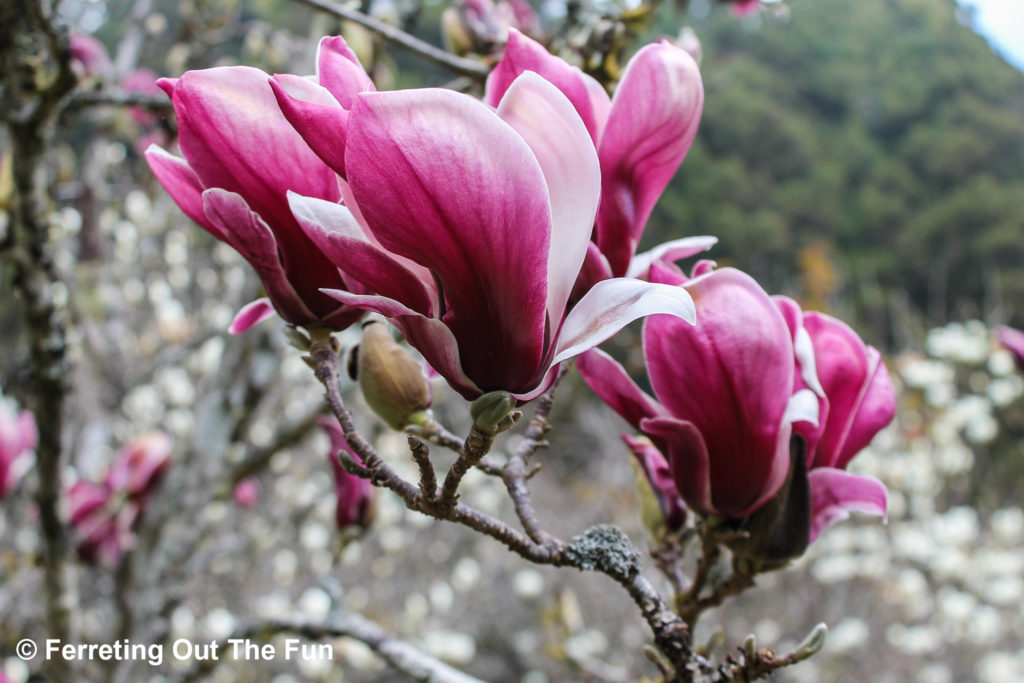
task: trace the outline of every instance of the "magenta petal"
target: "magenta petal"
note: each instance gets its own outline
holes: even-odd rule
[[[556,352],[551,365],[564,361],[605,341],[629,323],[646,316],[665,314],[674,320],[692,325],[696,320],[693,298],[684,288],[625,278],[615,278],[600,282],[591,289],[568,314],[558,336]]]
[[[419,277],[393,254],[370,242],[347,207],[331,202],[290,194],[289,198],[293,213],[306,234],[329,260],[344,271],[349,279],[360,284],[365,292],[399,300],[419,314],[430,316],[434,310],[434,292],[426,287]]]
[[[654,204],[685,157],[695,136],[703,104],[703,89],[698,67],[691,56],[671,43],[663,42],[644,47],[630,60],[614,98],[599,148],[602,172],[602,200],[596,228],[597,242],[607,257],[615,275],[624,275]]]
[[[719,514],[712,499],[711,464],[708,449],[699,429],[690,423],[670,417],[647,418],[641,421],[641,430],[660,440],[667,448],[667,457],[677,490],[687,505],[704,514]]]
[[[274,76],[269,83],[284,116],[315,153],[335,172],[344,177],[344,156],[348,114],[325,89],[300,77],[285,74]]]
[[[317,67],[317,79],[320,85],[327,89],[344,109],[351,109],[356,96],[362,92],[375,90],[375,85],[366,73],[357,56],[348,46],[341,36],[322,38],[318,46],[316,61]]]
[[[515,29],[511,29],[502,59],[487,78],[485,101],[496,108],[512,84],[522,73],[529,71],[535,72],[559,89],[574,105],[595,144],[600,139],[601,131],[608,116],[609,98],[597,81],[577,68],[550,53],[539,43],[527,37]]]
[[[437,277],[448,309],[443,318],[458,340],[464,370],[484,390],[502,389],[514,392],[533,388],[545,348],[548,252],[551,239],[551,210],[541,167],[527,143],[491,109],[471,97],[446,90],[428,89],[361,94],[350,117],[346,155],[347,175],[354,197],[372,232],[385,248],[425,266]]]
[[[636,429],[640,430],[640,422],[646,418],[662,416],[666,413],[657,402],[637,386],[619,363],[603,352],[597,349],[593,349],[580,355],[577,360],[577,367],[583,379],[604,402]]]
[[[895,411],[895,393],[885,366],[881,363],[878,352],[865,346],[857,334],[843,322],[824,314],[809,312],[804,315],[804,325],[813,343],[818,376],[828,399],[828,414],[812,467],[844,467],[855,454],[869,443],[874,434],[891,421]]]
[[[661,261],[672,263],[692,256],[707,250],[716,244],[718,239],[712,236],[693,236],[666,242],[650,250],[636,255],[631,259],[626,276],[636,278],[646,279],[651,266],[655,263]]]
[[[220,230],[212,227],[204,212],[202,196],[204,188],[195,174],[184,159],[173,155],[155,145],[150,145],[145,154],[146,160],[157,179],[187,216],[220,239],[224,239]]]
[[[312,313],[297,294],[287,277],[281,262],[275,236],[261,217],[251,210],[241,196],[221,189],[210,189],[203,193],[204,211],[211,224],[222,232],[226,241],[247,259],[259,275],[278,313],[286,320],[294,324],[307,324],[317,321],[317,316]]]
[[[712,453],[711,474],[714,505],[721,513],[742,518],[769,499],[785,481],[790,462],[789,449],[790,425],[785,419],[793,384],[793,349],[788,326],[770,298],[750,276],[728,267],[693,280],[684,287],[691,292],[698,311],[695,327],[668,316],[654,316],[645,321],[644,344],[649,375],[657,398],[670,414],[698,429],[708,450]]]
[[[587,246],[587,252],[584,262],[570,296],[571,301],[578,301],[591,288],[598,282],[614,277],[606,259],[595,243],[589,242]]]
[[[830,468],[816,468],[809,473],[812,505],[812,518],[810,539],[812,543],[824,529],[836,522],[849,518],[851,510],[885,518],[887,511],[887,492],[885,486],[878,480],[872,477],[854,475],[838,469]]]
[[[498,106],[498,114],[524,138],[539,162],[548,188],[551,207],[551,239],[548,257],[548,317],[552,322],[562,319],[569,296],[586,256],[601,191],[601,174],[596,152],[584,126],[569,100],[556,88],[535,73],[527,72],[517,78],[509,88]]]
[[[242,333],[266,319],[275,315],[275,312],[269,298],[264,297],[253,301],[243,307],[236,315],[232,321],[228,329],[229,333],[233,335]]]
[[[340,198],[335,173],[323,164],[284,117],[265,73],[257,69],[238,66],[186,72],[174,86],[172,99],[179,122],[179,144],[184,156],[204,187],[219,187],[245,196],[252,209],[276,228],[293,224],[286,202],[286,191],[292,190],[305,195],[333,199]]]

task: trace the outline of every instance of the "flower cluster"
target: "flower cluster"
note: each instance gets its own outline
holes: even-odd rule
[[[108,566],[116,564],[122,554],[133,545],[133,533],[150,498],[162,481],[169,466],[172,443],[170,437],[161,432],[152,432],[139,437],[126,445],[120,451],[100,484],[80,479],[67,490],[70,522],[76,533],[79,554],[86,562],[98,561]]]
[[[895,414],[895,396],[891,380],[876,350],[868,346],[844,323],[817,312],[802,312],[792,299],[770,297],[750,276],[733,269],[710,270],[701,265],[693,279],[670,275],[691,292],[697,307],[697,325],[687,327],[666,316],[649,317],[644,328],[645,360],[656,399],[639,389],[619,364],[600,351],[590,351],[580,359],[579,368],[588,385],[647,439],[625,438],[655,490],[670,528],[680,525],[682,504],[704,515],[739,520],[750,519],[777,496],[809,495],[807,512],[783,522],[801,527],[783,531],[795,535],[797,551],[816,538],[825,527],[854,510],[885,515],[887,491],[877,480],[844,472],[848,463]]]
[[[845,473],[847,463],[894,414],[894,391],[878,354],[841,322],[768,295],[749,276],[702,261],[688,279],[673,262],[711,248],[714,237],[685,237],[638,255],[637,248],[653,207],[691,147],[701,115],[704,94],[697,64],[685,50],[666,42],[645,46],[628,63],[612,98],[598,82],[511,27],[502,58],[487,79],[483,100],[441,88],[377,92],[355,54],[341,38],[324,38],[318,47],[315,78],[267,74],[249,67],[222,67],[162,80],[178,117],[182,159],[154,146],[146,155],[160,182],[190,217],[251,261],[269,296],[243,309],[231,327],[240,332],[274,312],[293,325],[343,330],[368,310],[385,316],[449,385],[469,401],[495,391],[526,402],[550,387],[560,363],[594,348],[631,321],[648,316],[644,334],[646,361],[657,400],[641,392],[611,358],[592,350],[579,363],[586,380],[645,437],[626,439],[652,484],[670,528],[682,525],[684,505],[703,515],[738,521],[769,516],[765,534],[793,536],[785,548],[751,545],[756,556],[797,554],[829,524],[854,509],[885,515],[886,491],[877,480]],[[415,367],[400,410],[370,391],[367,399],[396,429],[430,405],[430,393]],[[386,371],[371,386],[392,385],[399,372]],[[339,526],[360,516],[339,508]],[[338,467],[339,491],[346,478]]]

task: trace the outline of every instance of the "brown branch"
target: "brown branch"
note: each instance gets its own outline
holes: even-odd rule
[[[148,95],[128,92],[118,89],[106,89],[99,91],[79,91],[69,98],[63,109],[68,112],[99,106],[106,106],[118,108],[129,107],[135,107],[161,114],[168,114],[174,110],[169,97],[162,95]]]
[[[450,505],[441,498],[428,498],[418,487],[403,479],[388,466],[357,431],[341,396],[337,374],[337,350],[330,336],[320,333],[314,335],[307,361],[325,388],[326,398],[353,450],[363,462],[366,471],[361,474],[356,467],[349,470],[397,493],[408,508],[436,518],[462,524],[497,540],[520,556],[535,563],[603,573],[622,585],[639,608],[654,635],[655,643],[681,675],[688,671],[713,672],[711,665],[690,648],[690,633],[685,623],[671,610],[652,585],[640,572],[639,555],[626,536],[614,526],[597,526],[566,544],[537,528],[531,528],[541,541],[514,529],[504,522],[457,501]],[[521,461],[541,444],[550,403],[539,404],[528,433],[529,444],[516,451]]]
[[[69,608],[65,600],[64,560],[67,549],[66,532],[58,511],[61,484],[65,406],[70,368],[67,352],[67,306],[59,291],[60,279],[53,261],[47,213],[49,205],[46,155],[53,146],[55,122],[60,106],[77,82],[70,66],[70,49],[66,33],[57,28],[53,8],[42,0],[5,0],[0,7],[0,113],[10,139],[13,186],[10,209],[11,224],[8,237],[9,257],[13,263],[15,289],[20,297],[25,315],[30,358],[27,383],[28,405],[41,426],[36,452],[37,486],[35,496],[39,518],[48,637],[68,641],[71,629]],[[66,663],[52,661],[46,666],[53,680],[69,680],[71,676]]]
[[[437,482],[436,475],[429,457],[429,451],[426,445],[416,437],[409,435],[408,440],[413,459],[420,471],[420,490],[423,496],[428,499],[434,499],[437,495]]]
[[[426,683],[483,683],[478,679],[463,673],[438,660],[423,653],[383,630],[380,626],[357,614],[345,611],[322,623],[305,622],[297,620],[279,619],[253,624],[237,631],[228,639],[219,643],[220,661],[231,659],[232,647],[230,640],[267,640],[278,634],[293,634],[315,641],[340,638],[350,638],[364,643],[394,669],[408,676],[411,680]],[[195,665],[178,680],[184,682],[204,679],[217,665],[217,660],[212,659]]]
[[[351,9],[331,0],[297,0],[297,1],[341,19],[349,20],[366,28],[388,41],[412,52],[455,73],[481,81],[488,75],[490,69],[482,63],[453,55],[422,40],[415,37],[396,27],[382,22],[361,12]]]

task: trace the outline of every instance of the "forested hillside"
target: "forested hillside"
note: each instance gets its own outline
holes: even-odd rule
[[[1024,74],[1004,62],[970,26],[951,0],[796,0],[784,19],[769,13],[741,21],[720,10],[701,18],[664,12],[656,28],[667,34],[684,22],[694,26],[703,42],[703,70],[707,92],[703,123],[692,151],[658,208],[646,238],[651,243],[678,232],[719,235],[716,257],[747,269],[770,285],[855,316],[874,328],[879,342],[908,343],[909,324],[938,323],[967,317],[1024,322]]]

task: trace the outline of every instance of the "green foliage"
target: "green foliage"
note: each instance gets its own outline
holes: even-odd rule
[[[669,34],[688,20],[703,40],[706,105],[697,141],[652,219],[645,240],[650,244],[681,234],[715,234],[722,239],[713,257],[749,270],[771,289],[800,293],[799,251],[813,243],[828,243],[843,285],[834,307],[876,325],[875,343],[893,338],[886,321],[893,317],[886,290],[905,290],[915,311],[935,323],[962,316],[1015,311],[1018,325],[1024,316],[1024,75],[994,54],[986,42],[959,19],[953,0],[793,0],[788,20],[765,13],[761,19],[738,21],[726,12],[713,12],[703,20],[664,13],[656,29]]]

